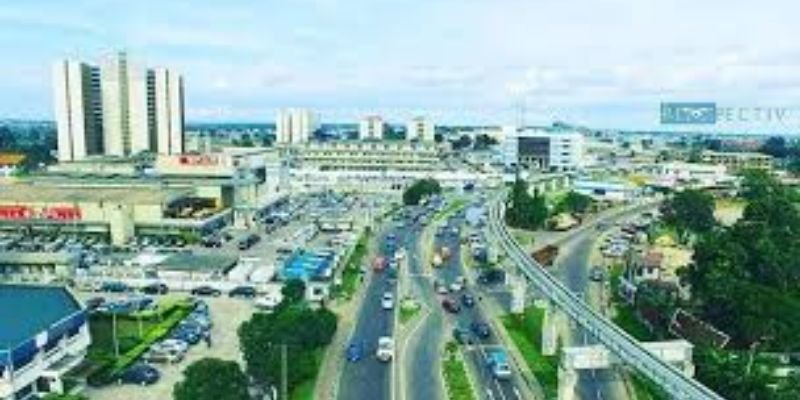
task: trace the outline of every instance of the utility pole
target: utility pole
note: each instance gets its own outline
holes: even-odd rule
[[[288,379],[287,356],[287,348],[286,344],[281,344],[281,363],[282,367],[281,372],[281,400],[288,400]]]

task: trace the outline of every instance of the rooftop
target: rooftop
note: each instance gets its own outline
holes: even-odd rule
[[[60,321],[81,310],[81,306],[64,287],[46,286],[8,285],[0,284],[0,348],[8,348],[30,339]]]
[[[162,270],[177,271],[184,271],[215,272],[226,273],[232,269],[238,262],[238,256],[233,254],[211,253],[195,253],[183,252],[181,253],[175,253],[157,264],[158,269]]]
[[[127,204],[161,204],[168,203],[177,198],[192,194],[193,190],[187,189],[148,187],[97,186],[85,185],[81,186],[38,184],[15,184],[11,185],[0,185],[0,202],[9,203],[33,203],[37,202],[60,203],[103,202]]]

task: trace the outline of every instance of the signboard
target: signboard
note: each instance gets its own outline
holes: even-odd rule
[[[183,155],[179,156],[179,164],[187,166],[215,166],[219,164],[219,157],[214,155],[199,154],[197,155]]]
[[[59,221],[76,221],[82,219],[82,213],[79,207],[71,206],[63,206],[41,207],[37,208],[29,206],[9,205],[0,205],[0,220],[30,220],[35,219]]]

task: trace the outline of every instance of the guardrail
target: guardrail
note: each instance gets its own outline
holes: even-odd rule
[[[498,239],[503,249],[525,275],[539,290],[572,319],[593,335],[604,345],[624,362],[631,366],[665,390],[675,399],[698,400],[705,399],[722,400],[723,398],[696,380],[684,374],[676,367],[662,360],[647,350],[632,336],[594,310],[559,281],[551,275],[526,253],[508,232],[503,221],[502,196],[494,199],[490,205],[489,228]]]

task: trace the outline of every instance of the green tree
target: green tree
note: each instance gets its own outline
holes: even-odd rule
[[[494,145],[498,144],[498,142],[495,138],[484,133],[482,133],[477,135],[473,144],[473,148],[476,150],[486,149]]]
[[[459,150],[463,149],[468,148],[472,145],[472,141],[471,137],[465,134],[461,136],[456,140],[457,141],[452,142],[452,148],[455,150]]]
[[[689,189],[678,193],[664,203],[661,210],[663,215],[663,221],[677,228],[680,233],[688,232],[701,233],[710,231],[715,226],[714,209],[714,198],[709,194],[702,191]]]
[[[571,190],[556,206],[556,210],[560,212],[581,213],[587,212],[592,205],[594,201],[591,197]]]
[[[431,178],[427,178],[425,179],[417,180],[404,191],[403,196],[403,203],[406,205],[418,205],[423,198],[429,196],[441,193],[442,189],[438,181]]]
[[[505,219],[507,224],[512,227],[531,230],[541,228],[544,224],[548,217],[548,210],[544,197],[539,195],[531,196],[528,192],[528,186],[524,181],[518,178],[513,185],[512,190],[507,200],[506,205]]]
[[[204,358],[189,365],[183,372],[184,378],[173,387],[173,400],[248,400],[248,378],[235,361],[228,361],[212,358]]]
[[[299,304],[304,301],[306,287],[304,282],[299,279],[292,279],[287,281],[286,281],[281,289],[281,293],[283,296],[283,302],[287,305],[294,305]]]

